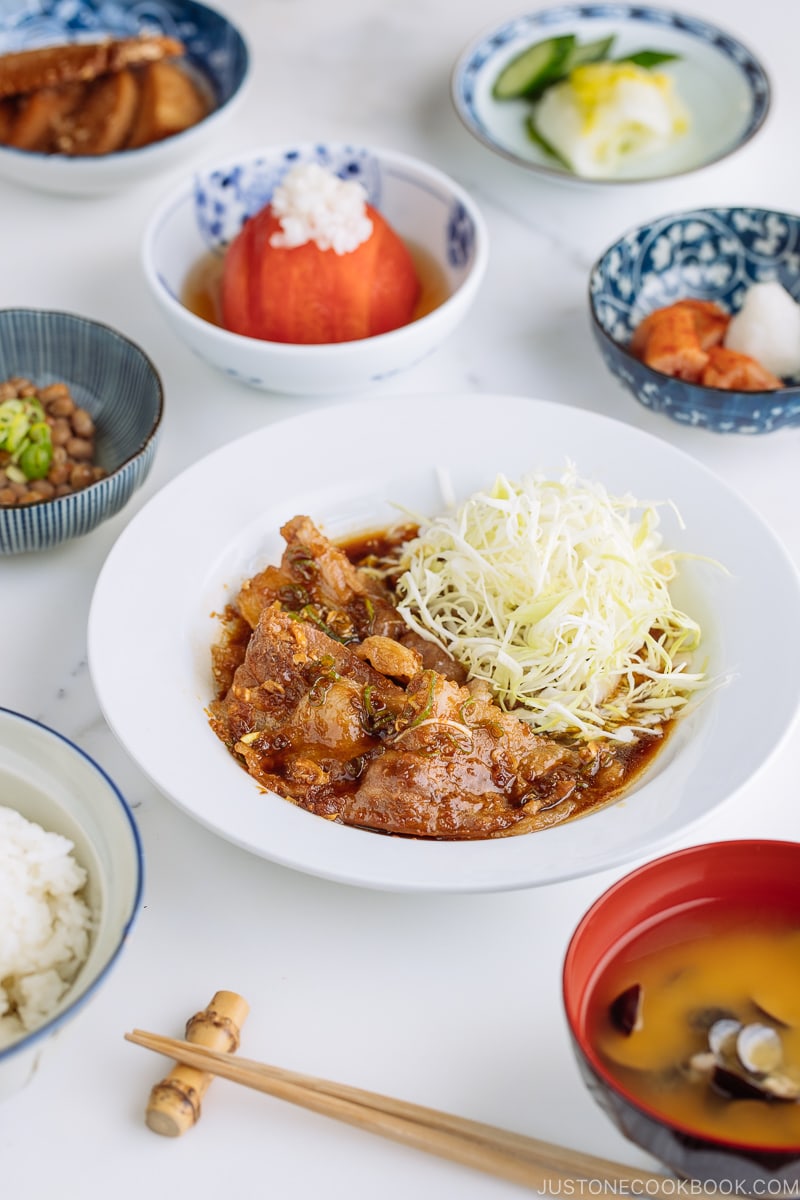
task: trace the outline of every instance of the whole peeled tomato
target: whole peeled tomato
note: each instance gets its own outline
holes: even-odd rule
[[[225,329],[249,337],[278,342],[310,344],[332,343],[361,339],[395,329],[410,322],[421,288],[409,249],[378,212],[366,206],[374,227],[368,239],[352,251],[341,255],[331,249],[321,250],[313,241],[291,248],[271,246],[271,236],[282,229],[269,205],[248,220],[227,251],[222,276],[222,319]]]

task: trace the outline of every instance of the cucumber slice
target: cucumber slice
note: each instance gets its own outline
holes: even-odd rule
[[[575,44],[562,68],[562,75],[567,76],[576,66],[602,61],[608,58],[616,36],[612,34],[606,37],[582,44]]]
[[[574,174],[574,169],[567,159],[566,160],[541,133],[536,125],[533,115],[529,115],[526,121],[526,127],[529,139],[535,144],[547,155],[555,160],[570,172]]]
[[[564,62],[575,46],[575,35],[570,34],[550,38],[533,44],[509,61],[500,72],[493,85],[492,94],[496,99],[505,100],[529,96],[543,90],[546,85],[562,74]]]

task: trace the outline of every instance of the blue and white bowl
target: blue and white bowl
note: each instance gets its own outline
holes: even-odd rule
[[[198,171],[164,200],[147,225],[143,248],[143,266],[150,289],[168,324],[195,354],[226,375],[255,388],[295,395],[331,394],[358,391],[412,366],[441,344],[467,314],[484,276],[489,253],[485,221],[471,196],[448,176],[419,160],[394,152],[340,144],[310,144],[263,148]],[[184,304],[184,290],[189,272],[208,255],[221,257],[246,220],[269,203],[274,187],[294,164],[313,161],[324,165],[341,177],[362,182],[370,202],[406,242],[434,261],[443,276],[447,298],[429,313],[394,331],[355,341],[315,345],[268,342],[231,333],[199,317]]]
[[[771,91],[768,75],[754,54],[732,35],[700,18],[647,5],[603,2],[545,8],[509,19],[480,35],[462,51],[452,73],[451,96],[457,114],[469,133],[493,152],[542,177],[581,186],[617,186],[682,175],[721,160],[748,143],[763,125],[770,107]],[[532,107],[524,99],[499,101],[492,95],[496,77],[508,62],[537,41],[574,33],[582,44],[614,34],[614,57],[652,48],[679,56],[668,68],[691,119],[688,133],[666,149],[624,165],[612,179],[587,179],[576,175],[532,140],[527,131],[526,118]]]
[[[93,157],[73,157],[32,152],[0,146],[0,177],[42,190],[75,195],[89,195],[122,190],[169,169],[199,148],[234,112],[242,98],[251,67],[247,43],[234,23],[220,12],[195,0],[150,0],[144,5],[104,0],[11,0],[0,5],[0,54],[75,41],[94,41],[143,35],[165,35],[179,38],[186,47],[188,64],[206,84],[213,97],[213,109],[201,122],[178,134],[145,147]]]
[[[0,803],[19,812],[26,820],[69,839],[74,848],[72,854],[88,875],[82,894],[93,918],[88,956],[73,983],[43,1024],[0,1050],[0,1102],[30,1081],[41,1057],[57,1035],[62,1039],[71,1025],[92,1003],[120,957],[140,909],[144,880],[144,863],[141,841],[131,809],[113,781],[93,759],[62,734],[25,715],[0,707]]]
[[[96,425],[96,461],[108,472],[104,478],[70,495],[17,507],[0,506],[0,555],[46,550],[72,538],[86,534],[120,511],[148,475],[158,444],[163,407],[163,390],[160,377],[150,359],[136,344],[108,326],[75,314],[31,309],[0,309],[0,381],[21,375],[41,387],[58,382],[67,383],[76,402],[90,413]]]
[[[643,317],[656,309],[686,298],[714,301],[731,314],[739,310],[748,287],[757,282],[778,281],[796,300],[800,300],[800,216],[756,208],[703,208],[666,216],[629,231],[605,251],[590,271],[589,295],[593,332],[607,367],[640,403],[683,424],[718,432],[759,433],[800,425],[800,381],[771,392],[742,392],[712,388],[674,378],[648,367],[631,354],[628,347],[632,333]]]

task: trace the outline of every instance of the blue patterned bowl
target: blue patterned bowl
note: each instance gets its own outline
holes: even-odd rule
[[[686,297],[714,301],[733,314],[737,311],[750,284],[777,280],[796,300],[800,298],[800,216],[754,208],[708,208],[663,217],[626,233],[601,256],[590,273],[589,294],[594,336],[608,368],[642,404],[681,423],[718,432],[763,433],[800,424],[800,383],[769,392],[744,392],[716,389],[677,379],[647,367],[629,352],[628,345],[635,326],[651,311]]]
[[[295,395],[330,394],[356,392],[413,365],[441,344],[468,312],[483,278],[489,254],[485,223],[474,201],[458,184],[431,166],[402,154],[347,145],[316,143],[256,150],[198,172],[167,197],[148,223],[143,248],[143,264],[148,284],[169,325],[194,353],[228,376],[255,388]],[[362,182],[369,201],[439,278],[446,298],[429,312],[397,330],[364,339],[333,344],[305,345],[270,342],[233,334],[195,314],[184,302],[187,276],[199,264],[221,258],[246,220],[267,204],[277,183],[293,165],[311,161],[320,163],[341,177]]]
[[[120,511],[147,476],[157,448],[163,407],[162,382],[150,359],[134,343],[107,326],[74,314],[40,310],[0,309],[0,381],[21,375],[41,387],[58,382],[66,383],[77,403],[88,410],[95,422],[97,461],[108,473],[106,477],[84,489],[65,496],[20,507],[0,507],[0,555],[45,550],[90,531]]]
[[[25,151],[0,146],[0,176],[41,190],[78,195],[112,192],[136,184],[174,166],[176,161],[196,150],[237,108],[249,75],[249,50],[238,28],[223,14],[195,0],[149,0],[145,5],[113,0],[10,0],[0,5],[0,55],[51,44],[157,34],[176,37],[185,44],[189,65],[205,80],[213,94],[213,109],[203,121],[181,133],[142,148],[93,157],[70,157]]]
[[[476,38],[461,54],[452,72],[451,95],[456,112],[470,134],[495,153],[544,178],[582,187],[612,187],[683,175],[719,161],[746,145],[762,127],[770,109],[771,91],[768,75],[754,54],[734,36],[699,17],[643,4],[603,3],[571,3],[514,16]],[[611,179],[589,179],[576,175],[530,137],[526,123],[532,105],[524,99],[497,100],[492,93],[495,80],[508,62],[539,40],[572,34],[583,44],[613,35],[615,57],[651,47],[678,56],[667,68],[690,115],[689,132],[669,147],[625,164]]]

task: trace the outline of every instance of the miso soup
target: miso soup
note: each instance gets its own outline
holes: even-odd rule
[[[800,912],[795,923],[781,923],[718,903],[708,903],[651,925],[632,939],[605,964],[591,991],[586,1031],[607,1070],[634,1100],[685,1128],[727,1140],[772,1147],[800,1146]]]

